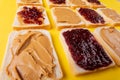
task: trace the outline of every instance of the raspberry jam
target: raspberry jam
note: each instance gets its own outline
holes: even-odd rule
[[[105,67],[111,64],[112,62],[110,58],[108,56],[104,50],[100,44],[99,46],[99,44],[94,37],[88,30],[84,29],[74,29],[70,31],[63,32],[63,35],[67,44],[72,57],[77,65],[82,68],[86,70],[93,70],[103,67]]]
[[[99,0],[87,0],[88,2],[93,3],[100,5],[101,4]]]
[[[23,18],[23,22],[27,24],[36,24],[41,25],[43,22],[44,18],[42,12],[43,11],[41,11],[35,7],[30,8],[28,7],[23,7],[23,10],[17,13],[19,16]]]
[[[104,24],[105,22],[102,16],[101,16],[95,11],[91,9],[85,8],[80,8],[78,11],[84,18],[92,23],[100,23]]]
[[[49,0],[55,4],[65,4],[65,0]]]

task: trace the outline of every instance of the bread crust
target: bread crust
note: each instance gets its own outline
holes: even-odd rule
[[[6,73],[6,69],[8,65],[12,59],[12,54],[10,50],[11,46],[12,46],[12,42],[17,35],[20,34],[24,34],[28,32],[29,31],[36,31],[40,32],[48,37],[49,39],[53,50],[54,62],[56,65],[55,69],[54,70],[55,74],[57,78],[57,80],[61,79],[63,76],[62,69],[61,71],[60,63],[59,63],[57,55],[53,45],[51,37],[48,31],[44,30],[32,30],[30,29],[28,30],[15,31],[11,32],[11,34],[9,36],[8,42],[5,54],[2,66],[2,69],[0,77],[1,80],[10,80],[8,75]]]

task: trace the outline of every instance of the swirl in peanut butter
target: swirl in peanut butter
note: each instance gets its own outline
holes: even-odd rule
[[[76,24],[80,23],[81,21],[80,17],[77,15],[78,14],[73,11],[67,8],[55,8],[54,11],[55,17],[56,15],[57,22],[61,23],[65,23]]]
[[[7,67],[7,72],[9,76],[10,76],[12,80],[40,80],[53,79],[51,80],[55,79],[54,70],[55,66],[54,62],[54,58],[52,54],[53,53],[51,45],[49,40],[48,37],[43,34],[39,32],[30,31],[24,34],[18,35],[14,40],[12,44],[11,51],[13,56],[11,61],[9,65]]]
[[[103,28],[100,33],[101,36],[106,43],[116,52],[116,53],[120,58],[120,32],[114,28],[112,27],[110,28]]]

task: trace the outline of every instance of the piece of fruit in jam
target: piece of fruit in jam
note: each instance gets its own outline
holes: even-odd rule
[[[57,4],[65,4],[66,2],[66,0],[50,0],[52,3]]]
[[[99,0],[87,0],[88,2],[93,3],[100,5],[101,4]]]
[[[43,11],[39,9],[38,9],[35,7],[30,7],[32,8],[28,7],[24,6],[26,7],[23,7],[23,10],[18,12],[18,14],[17,12],[18,16],[20,16],[23,20],[24,23],[29,24],[36,24],[41,25],[42,24],[44,20]]]
[[[104,24],[105,22],[103,17],[101,16],[95,11],[91,9],[85,8],[81,8],[78,10],[79,14],[81,14],[84,18],[92,23],[97,24],[95,23],[100,23]]]
[[[63,37],[65,38],[65,42],[66,42],[72,57],[76,64],[80,67],[86,70],[93,70],[103,67],[105,67],[111,64],[112,62],[111,60],[106,53],[102,47],[96,40],[92,34],[86,29],[74,29],[72,30],[63,32]]]

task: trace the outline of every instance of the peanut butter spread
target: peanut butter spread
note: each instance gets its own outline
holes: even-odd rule
[[[38,0],[21,0],[22,2],[27,3],[36,3],[40,1]]]
[[[67,8],[54,8],[54,15],[56,16],[57,20],[57,22],[64,23],[76,24],[81,22],[81,20],[79,16],[73,11]]]
[[[79,6],[85,5],[87,4],[83,1],[81,0],[68,0],[73,4]]]
[[[120,15],[115,11],[111,9],[105,8],[107,9],[101,9],[101,10],[105,16],[106,16],[116,22],[120,22]]]
[[[11,80],[46,80],[50,79],[55,80],[55,75],[54,71],[55,65],[53,61],[54,61],[54,58],[52,54],[52,48],[49,40],[48,37],[39,32],[35,31],[30,31],[24,34],[18,35],[14,40],[12,45],[11,50],[13,57],[11,61],[6,70],[8,75],[13,79]]]
[[[118,31],[114,28],[103,28],[100,33],[101,36],[106,43],[114,50],[119,57],[120,57],[120,32]]]

